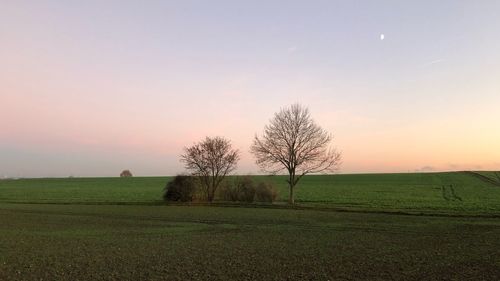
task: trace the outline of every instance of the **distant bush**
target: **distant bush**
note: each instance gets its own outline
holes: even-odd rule
[[[277,191],[271,183],[262,182],[257,184],[251,177],[247,176],[243,177],[237,177],[231,182],[226,181],[221,187],[219,191],[219,196],[221,200],[228,201],[234,201],[251,203],[255,201],[262,202],[267,202],[271,203],[275,201],[277,197]]]
[[[165,201],[177,201],[186,202],[193,201],[197,192],[198,188],[198,183],[194,177],[182,175],[178,175],[171,181],[167,183],[164,193],[163,197]]]
[[[257,184],[255,192],[255,200],[259,202],[266,202],[271,203],[275,201],[276,201],[278,194],[277,190],[273,184],[269,182],[261,182]]]
[[[131,172],[128,170],[124,170],[120,173],[120,177],[131,177],[133,176]]]

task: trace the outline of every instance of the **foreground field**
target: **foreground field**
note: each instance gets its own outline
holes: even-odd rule
[[[458,172],[454,173],[361,174],[347,175],[306,176],[299,184],[296,191],[296,198],[299,205],[329,207],[353,210],[404,211],[435,213],[473,214],[488,215],[500,215],[500,186],[490,183],[468,173]],[[161,204],[162,190],[169,178],[163,177],[138,177],[134,178],[85,178],[0,180],[0,202],[35,203],[88,203],[123,204],[127,203],[138,204]],[[280,199],[285,201],[288,193],[284,176],[254,176],[257,181],[267,180],[275,182],[279,190]]]
[[[114,206],[22,204],[3,204],[0,208],[0,280],[361,280],[500,280],[500,274],[500,223],[499,219],[437,217],[273,209],[172,206]]]

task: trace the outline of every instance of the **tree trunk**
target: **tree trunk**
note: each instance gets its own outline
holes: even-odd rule
[[[294,203],[294,189],[293,191],[295,184],[295,170],[293,169],[289,169],[289,179],[288,181],[290,190],[289,191],[289,204],[293,205]]]
[[[212,202],[214,198],[214,193],[213,186],[211,190],[209,187],[209,191],[208,198],[209,203],[213,203]]]

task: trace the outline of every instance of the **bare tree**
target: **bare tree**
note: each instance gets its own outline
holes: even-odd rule
[[[202,141],[184,149],[184,153],[181,157],[181,161],[185,163],[185,168],[191,172],[193,176],[197,176],[200,180],[201,185],[206,197],[209,202],[213,201],[217,188],[220,184],[226,175],[235,170],[239,157],[239,150],[232,149],[230,141],[220,137],[215,137],[213,138],[207,137]]]
[[[289,203],[294,205],[294,188],[300,179],[306,174],[317,173],[336,170],[340,164],[341,154],[329,146],[333,136],[317,125],[311,117],[308,109],[298,104],[294,104],[289,107],[282,109],[270,120],[270,124],[265,127],[262,137],[255,136],[254,141],[251,147],[251,151],[256,158],[256,163],[265,171],[275,174],[282,171],[287,171],[289,175],[287,180],[289,187]]]

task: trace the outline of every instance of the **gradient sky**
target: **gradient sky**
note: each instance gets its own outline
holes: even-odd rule
[[[184,171],[179,159],[183,147],[208,136],[226,136],[243,153],[238,173],[259,173],[248,150],[253,137],[281,107],[297,102],[307,105],[317,123],[334,134],[334,144],[343,154],[342,173],[361,172],[393,172],[477,169],[500,169],[500,1],[247,1],[44,1],[0,0],[0,177],[85,176],[117,176],[122,169],[129,169],[136,175],[169,175]]]

